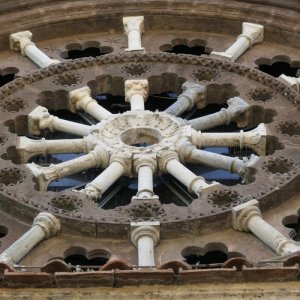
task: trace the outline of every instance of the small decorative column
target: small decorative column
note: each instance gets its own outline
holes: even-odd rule
[[[234,121],[241,115],[246,112],[247,108],[249,107],[247,103],[242,99],[238,97],[233,97],[235,98],[230,98],[227,102],[229,108],[222,108],[219,112],[190,120],[187,123],[197,130],[205,130],[219,126],[224,125],[229,125],[233,121]]]
[[[30,163],[26,165],[31,171],[37,179],[40,191],[46,191],[49,184],[51,182],[58,179],[95,167],[106,167],[108,163],[109,159],[109,155],[107,151],[100,146],[98,146],[93,150],[83,156],[54,165],[52,164],[47,167],[43,167],[38,165],[34,163]]]
[[[74,90],[69,93],[70,103],[70,111],[74,113],[78,110],[83,110],[95,118],[99,121],[100,121],[107,118],[112,114],[107,110],[99,105],[97,101],[91,97],[91,92],[90,88],[86,86],[86,87],[81,88]]]
[[[124,50],[127,51],[142,51],[145,49],[142,47],[141,40],[141,36],[143,32],[144,28],[144,17],[142,16],[137,16],[135,17],[124,17],[123,20],[123,24],[125,33],[128,38],[128,48]]]
[[[46,212],[40,212],[34,220],[31,229],[24,234],[0,255],[0,261],[10,266],[17,264],[24,257],[39,243],[43,240],[53,236],[57,235],[61,228],[59,220],[51,214]]]
[[[153,174],[156,170],[157,168],[157,164],[156,159],[152,157],[141,156],[134,160],[134,163],[135,171],[138,175],[138,191],[136,196],[132,197],[132,201],[137,200],[142,200],[153,199],[158,200],[159,198],[158,196],[154,194],[153,189]]]
[[[177,101],[165,110],[165,112],[175,116],[178,116],[187,110],[188,110],[192,109],[195,104],[196,104],[198,108],[202,108],[205,107],[206,103],[206,86],[199,84],[194,84],[196,83],[186,81],[182,86],[183,92],[183,93],[179,95]]]
[[[242,34],[238,36],[238,37],[235,43],[231,46],[224,52],[217,52],[213,51],[210,55],[218,56],[222,57],[228,60],[233,62],[243,54],[246,50],[250,48],[254,45],[262,42],[264,38],[264,26],[262,25],[251,23],[244,22],[242,28]]]
[[[183,165],[179,162],[177,153],[173,152],[166,152],[163,156],[159,158],[160,169],[169,173],[173,176],[188,188],[189,192],[193,192],[198,195],[204,190],[208,190],[214,188],[219,183],[215,182],[211,184],[206,183],[204,178],[196,175]]]
[[[233,226],[235,230],[249,232],[251,232],[272,249],[279,255],[283,256],[295,253],[296,252],[300,252],[300,246],[295,245],[293,241],[287,238],[279,232],[263,219],[261,213],[260,209],[258,207],[258,200],[251,200],[246,203],[237,206],[232,209]]]
[[[278,77],[278,78],[280,81],[292,88],[298,92],[300,92],[300,78],[287,76],[284,74],[283,74]]]
[[[125,173],[129,165],[131,165],[131,161],[122,155],[115,155],[111,157],[109,166],[98,176],[83,189],[79,191],[89,196],[93,201],[97,201],[108,188],[118,179]]]
[[[242,130],[238,133],[219,133],[215,132],[213,133],[209,133],[198,131],[192,130],[192,143],[196,146],[200,148],[205,147],[238,147],[241,149],[248,148],[254,151],[259,155],[265,155],[266,153],[267,133],[265,125],[262,122],[258,127],[250,131],[246,132]]]
[[[86,153],[92,150],[93,146],[92,136],[85,137],[82,139],[69,139],[63,140],[65,139],[55,140],[45,140],[44,138],[40,140],[36,140],[30,139],[24,136],[20,136],[22,137],[17,137],[16,148],[19,163],[26,163],[33,157],[39,155],[47,156],[48,154],[63,153]]]
[[[64,120],[54,116],[50,115],[46,107],[38,106],[28,115],[28,130],[29,134],[36,135],[41,135],[41,130],[48,129],[52,132],[57,131],[68,133],[79,136],[86,136],[90,134],[92,129],[92,126],[85,125],[70,121]]]
[[[33,34],[29,31],[22,31],[24,32],[19,32],[11,34],[10,37],[10,48],[15,51],[19,52],[20,51],[24,57],[25,56],[26,56],[41,68],[44,68],[50,66],[50,65],[60,63],[60,61],[58,60],[52,59],[50,58],[38,48],[36,46],[31,40]]]
[[[147,96],[148,98],[148,81],[146,80],[126,80],[125,83],[125,101],[130,103],[131,107],[131,111],[144,110],[144,101],[145,103]]]
[[[184,143],[179,149],[179,154],[181,161],[185,161],[189,163],[193,163],[200,164],[212,167],[218,169],[226,170],[232,173],[236,173],[243,177],[244,177],[246,173],[247,167],[253,165],[258,159],[257,155],[252,154],[250,158],[239,159],[238,157],[231,157],[211,152],[200,150],[193,145],[189,143]]]
[[[160,222],[131,222],[131,240],[132,242],[138,250],[138,265],[141,267],[155,267],[155,262],[154,247],[158,244],[160,237]]]

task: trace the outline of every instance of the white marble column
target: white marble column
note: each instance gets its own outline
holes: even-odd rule
[[[19,32],[11,34],[10,37],[10,48],[15,51],[20,52],[21,52],[23,56],[26,56],[41,68],[44,68],[54,64],[60,63],[60,61],[58,60],[52,59],[50,58],[38,48],[36,46],[31,40],[33,34],[29,31],[22,31],[24,32]]]
[[[80,139],[72,139],[50,140],[45,140],[44,138],[40,140],[36,140],[30,139],[24,136],[20,136],[22,137],[17,137],[16,147],[16,151],[18,156],[18,163],[26,163],[33,157],[39,155],[43,155],[44,157],[50,154],[73,153],[87,153],[93,149],[93,142],[91,136]]]
[[[71,134],[78,136],[86,136],[90,134],[93,127],[86,125],[74,122],[61,119],[57,117],[53,116],[48,112],[47,108],[41,106],[37,106],[28,116],[28,130],[29,134],[34,135],[40,135],[42,130],[47,129],[52,132],[57,131],[63,132]]]
[[[227,102],[229,108],[222,108],[219,112],[201,117],[187,121],[187,123],[197,130],[205,130],[217,127],[223,125],[228,125],[235,120],[244,113],[245,113],[248,107],[249,107],[247,103],[242,99],[238,97],[233,97],[235,98],[230,98]]]
[[[298,92],[300,92],[300,78],[287,76],[284,74],[283,74],[278,77],[279,81],[280,81],[292,88]]]
[[[100,167],[102,168],[107,166],[109,158],[108,152],[104,149],[99,146],[87,154],[71,160],[60,163],[55,165],[53,164],[47,167],[43,167],[38,165],[34,163],[30,163],[26,165],[37,179],[38,181],[40,191],[46,191],[49,183],[60,178],[66,177],[91,168]]]
[[[155,260],[154,247],[158,244],[160,237],[160,222],[131,222],[131,240],[132,242],[138,250],[138,265],[141,267],[155,267]]]
[[[194,105],[196,104],[198,108],[202,108],[206,106],[206,86],[205,86],[201,84],[194,84],[196,83],[186,81],[186,82],[182,85],[183,93],[178,96],[177,101],[165,110],[165,112],[170,114],[173,115],[178,116],[184,112],[193,108]]]
[[[160,169],[169,173],[183,184],[188,188],[189,192],[194,193],[198,195],[203,191],[207,191],[214,188],[218,183],[213,181],[210,185],[206,183],[204,178],[196,175],[192,172],[189,169],[179,162],[177,154],[174,152],[166,152],[159,157],[159,161]]]
[[[245,132],[242,130],[238,133],[219,133],[215,132],[213,133],[207,133],[199,131],[192,130],[192,143],[196,146],[200,148],[205,147],[238,147],[241,149],[248,148],[254,151],[259,155],[266,155],[267,132],[265,126],[262,122],[258,127],[250,131]]]
[[[214,168],[228,171],[232,173],[236,173],[243,177],[245,176],[247,168],[255,163],[260,158],[252,154],[249,160],[246,156],[243,160],[236,157],[231,157],[207,151],[200,150],[191,144],[186,143],[181,145],[179,149],[179,156],[182,161],[189,163],[200,164]]]
[[[86,86],[81,88],[74,90],[69,93],[70,104],[69,104],[71,112],[76,113],[77,110],[83,110],[92,116],[99,121],[100,121],[107,118],[112,114],[107,110],[99,105],[97,101],[91,97],[91,91],[89,87]]]
[[[131,162],[128,158],[128,161],[125,156],[121,155],[115,155],[111,157],[109,166],[98,176],[83,189],[79,191],[85,194],[90,197],[93,201],[97,201],[107,189],[125,173],[128,167]]]
[[[283,256],[295,253],[300,253],[300,246],[295,245],[294,241],[287,238],[278,231],[263,219],[258,204],[258,200],[251,200],[246,203],[237,206],[232,209],[232,214],[233,226],[235,230],[247,232],[251,232],[263,242],[266,244],[279,255]]]
[[[214,52],[216,51],[211,52],[211,55],[218,56],[222,57],[228,60],[233,62],[239,58],[246,50],[250,48],[254,45],[263,42],[264,36],[264,26],[262,25],[251,23],[244,22],[242,28],[242,34],[238,36],[238,37],[235,43],[230,46],[225,52]]]
[[[148,200],[146,199],[158,200],[159,198],[158,196],[154,194],[153,189],[153,174],[156,170],[157,169],[157,165],[156,158],[154,157],[141,156],[134,160],[134,165],[135,171],[138,175],[138,191],[136,195],[137,196],[132,197],[132,201],[137,200]]]
[[[126,51],[142,51],[145,49],[142,46],[141,40],[141,36],[144,30],[144,17],[142,16],[135,16],[131,17],[124,17],[123,20],[123,24],[125,33],[128,39],[128,48],[124,50]]]
[[[125,83],[125,101],[130,103],[131,107],[131,111],[135,111],[144,110],[144,103],[146,100],[148,96],[148,89],[149,89],[147,80],[138,80],[132,79],[134,80],[126,80]]]
[[[57,235],[61,228],[59,220],[53,215],[49,213],[45,212],[40,212],[34,220],[31,229],[24,234],[17,240],[8,248],[0,254],[0,261],[10,266],[17,264],[24,257],[39,243],[43,240],[53,236]]]

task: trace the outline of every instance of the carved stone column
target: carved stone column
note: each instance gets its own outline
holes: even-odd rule
[[[79,191],[89,196],[93,201],[95,201],[100,198],[105,191],[130,168],[131,162],[126,156],[122,155],[112,155],[109,166],[98,176],[83,189]]]
[[[235,98],[230,98],[227,102],[229,108],[222,108],[219,112],[190,120],[187,123],[197,130],[205,130],[219,126],[224,125],[228,125],[237,118],[241,115],[246,112],[247,108],[249,107],[247,103],[242,99],[238,97],[233,97]]]
[[[158,244],[160,237],[160,222],[135,222],[137,223],[131,222],[131,240],[132,242],[138,250],[138,265],[142,267],[155,267],[155,262],[154,247]]]
[[[183,165],[179,162],[177,153],[173,152],[167,152],[159,157],[159,163],[161,171],[166,171],[176,178],[178,180],[188,188],[189,192],[194,193],[198,195],[204,190],[208,190],[214,188],[219,183],[215,182],[211,184],[206,183],[204,178],[196,175]]]
[[[42,130],[48,129],[52,132],[57,131],[68,133],[79,136],[85,136],[91,133],[92,127],[87,125],[81,124],[75,122],[64,120],[54,116],[50,115],[46,107],[38,106],[28,115],[28,130],[29,134],[36,135],[40,135]]]
[[[158,196],[154,194],[153,189],[153,173],[156,171],[157,167],[157,162],[155,157],[145,156],[140,156],[135,159],[134,160],[134,165],[135,171],[138,175],[138,191],[136,196],[132,197],[132,201],[137,200],[143,200],[152,199],[159,200]]]
[[[0,255],[0,261],[10,266],[12,266],[16,264],[25,256],[39,243],[43,240],[53,236],[57,235],[60,230],[60,222],[56,217],[51,214],[46,212],[42,212],[37,215],[33,222],[31,229],[24,234],[8,248]]]
[[[123,20],[123,24],[125,33],[128,39],[128,48],[124,50],[127,51],[142,51],[145,49],[142,47],[141,40],[141,36],[143,32],[144,28],[144,17],[142,16],[135,16],[133,17],[124,17]]]
[[[133,111],[140,110],[144,110],[144,101],[145,103],[147,96],[148,98],[148,81],[146,80],[137,80],[133,79],[135,80],[126,80],[125,83],[125,101],[130,103],[132,112]]]
[[[189,163],[193,163],[200,164],[212,167],[218,169],[226,170],[232,173],[236,173],[243,177],[246,173],[247,167],[253,165],[258,159],[258,157],[252,154],[250,158],[239,159],[238,157],[231,157],[211,152],[200,150],[191,144],[187,143],[181,145],[179,149],[179,155],[181,160]]]
[[[196,146],[200,148],[205,147],[238,147],[241,149],[248,148],[254,151],[259,155],[266,155],[266,150],[267,134],[265,125],[262,122],[258,127],[250,131],[246,132],[242,130],[238,133],[208,133],[192,130],[192,143]]]
[[[213,51],[210,55],[219,56],[229,60],[233,62],[243,54],[246,50],[250,48],[254,45],[262,42],[264,37],[264,26],[262,25],[244,22],[243,25],[242,30],[242,34],[238,36],[238,37],[235,43],[231,46],[224,52],[217,52]]]
[[[27,164],[27,166],[38,180],[39,188],[42,191],[46,191],[49,184],[51,182],[58,179],[95,167],[106,167],[108,163],[109,157],[108,153],[101,146],[97,146],[94,150],[83,156],[70,160],[55,165],[51,165],[47,167],[42,167],[33,163]]]
[[[278,77],[278,78],[280,81],[284,83],[298,92],[300,92],[300,78],[287,76],[284,74],[283,74]]]
[[[31,40],[33,34],[29,31],[22,31],[24,32],[19,32],[11,34],[10,37],[10,48],[15,51],[20,52],[21,52],[23,56],[26,56],[41,68],[44,68],[50,66],[50,65],[60,63],[60,61],[58,60],[52,59],[50,58],[44,53],[39,49],[36,46]]]
[[[33,157],[39,155],[43,155],[44,157],[50,154],[63,153],[87,153],[93,149],[93,143],[91,135],[82,139],[77,139],[55,140],[45,140],[44,138],[40,140],[36,140],[27,138],[28,137],[20,136],[22,137],[17,137],[16,148],[19,163],[26,163]]]
[[[86,86],[72,91],[69,93],[70,103],[70,111],[74,113],[78,110],[83,110],[95,118],[99,121],[105,119],[111,115],[111,113],[107,110],[101,106],[100,106],[96,100],[91,97],[91,92],[90,88]]]
[[[195,104],[196,104],[198,108],[202,108],[205,107],[206,103],[206,86],[199,84],[194,84],[196,83],[186,81],[182,86],[183,92],[183,93],[178,96],[177,101],[165,110],[165,112],[170,114],[173,115],[178,116],[187,110],[188,110],[192,109]]]
[[[232,209],[233,226],[235,230],[249,232],[251,232],[272,249],[279,255],[282,256],[288,255],[296,252],[300,252],[300,246],[295,245],[293,241],[287,238],[279,232],[262,218],[261,212],[258,206],[258,200],[251,200],[246,203],[237,206]]]

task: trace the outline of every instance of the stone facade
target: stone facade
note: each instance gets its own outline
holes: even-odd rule
[[[0,31],[0,166],[0,285],[4,287],[90,287],[98,284],[111,287],[144,284],[180,284],[267,281],[293,281],[299,278],[299,233],[300,127],[299,116],[300,100],[298,79],[300,66],[299,48],[300,34],[291,20],[299,18],[299,4],[291,0],[279,5],[279,1],[271,0],[260,6],[253,1],[219,1],[216,5],[206,1],[193,1],[193,9],[184,1],[176,1],[176,9],[172,8],[171,1],[116,2],[91,0],[83,3],[50,1],[41,4],[18,1],[1,4]],[[50,235],[44,225],[29,229],[36,216],[48,216],[56,225]],[[270,10],[280,18],[281,22],[275,22]],[[17,18],[21,24],[11,22]]]

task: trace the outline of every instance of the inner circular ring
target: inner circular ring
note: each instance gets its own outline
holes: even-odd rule
[[[120,137],[123,143],[127,144],[128,145],[136,147],[148,147],[159,143],[162,139],[163,138],[160,131],[156,129],[144,127],[139,127],[141,128],[131,128],[126,130],[122,133]]]

